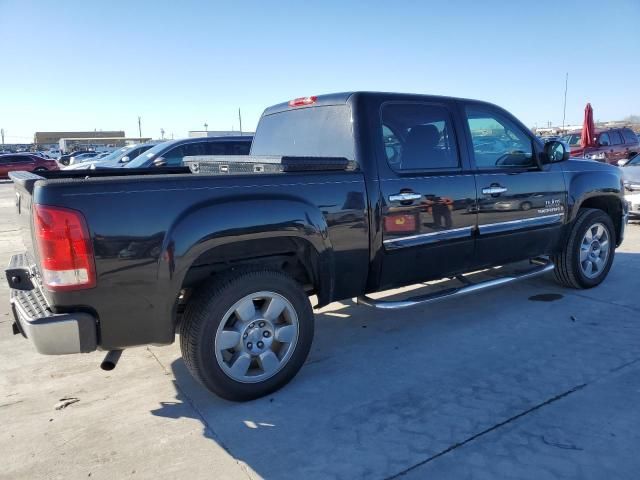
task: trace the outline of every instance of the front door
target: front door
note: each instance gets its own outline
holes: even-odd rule
[[[476,180],[478,195],[474,208],[478,214],[478,233],[476,251],[478,261],[485,266],[506,263],[550,253],[558,242],[565,219],[567,201],[563,172],[558,164],[545,164],[540,168],[535,156],[540,154],[538,145],[526,128],[506,112],[488,105],[469,102],[463,106],[467,121],[467,133],[473,161],[476,171]]]
[[[468,155],[460,146],[459,138],[464,125],[454,114],[452,103],[388,102],[381,106],[381,126],[379,178],[382,201],[383,256],[380,289],[437,278],[465,268],[473,259],[473,236],[477,215],[473,210],[476,194],[474,178],[468,167]]]

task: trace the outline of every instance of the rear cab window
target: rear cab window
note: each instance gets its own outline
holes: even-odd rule
[[[355,160],[355,154],[351,108],[348,104],[309,107],[303,108],[294,108],[266,115],[261,118],[251,148],[251,155],[294,156],[307,157],[311,156],[320,157],[337,157]]]

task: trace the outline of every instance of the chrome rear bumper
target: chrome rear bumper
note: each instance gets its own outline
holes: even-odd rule
[[[52,355],[91,352],[97,349],[97,321],[91,314],[83,312],[56,314],[51,311],[42,293],[36,286],[29,290],[10,288],[10,301],[14,319],[14,333],[21,333],[32,342],[39,353]],[[11,260],[10,266],[13,273],[23,262],[23,255],[14,255]],[[28,271],[25,267],[25,275],[28,275]]]

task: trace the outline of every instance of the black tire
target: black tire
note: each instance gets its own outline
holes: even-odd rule
[[[563,286],[578,289],[587,289],[599,285],[607,276],[613,262],[615,254],[615,245],[616,241],[614,225],[608,214],[601,210],[585,208],[580,209],[561,253],[551,256],[555,266],[554,273],[556,281]],[[580,265],[580,246],[583,238],[588,229],[597,223],[604,225],[609,236],[609,255],[602,271],[595,278],[589,278],[584,274]]]
[[[179,329],[182,357],[191,374],[210,391],[225,399],[235,401],[247,401],[267,395],[286,385],[297,373],[307,358],[312,343],[314,332],[314,316],[308,297],[302,288],[290,277],[279,271],[256,268],[231,272],[204,284],[193,294],[188,303]],[[289,301],[293,307],[298,318],[299,329],[296,346],[287,363],[272,377],[256,383],[243,383],[235,380],[226,374],[217,362],[214,351],[215,337],[219,326],[226,312],[239,300],[250,294],[266,290],[277,293]]]
[[[43,167],[39,167],[34,169],[34,172],[42,172],[47,171],[47,169]]]

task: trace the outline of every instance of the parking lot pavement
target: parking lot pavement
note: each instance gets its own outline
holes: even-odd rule
[[[4,452],[0,478],[282,478],[299,479],[330,478],[576,478],[637,478],[640,467],[640,412],[637,407],[640,395],[640,222],[631,224],[607,282],[592,291],[572,291],[558,287],[548,278],[540,278],[457,300],[394,313],[373,311],[347,302],[333,304],[317,314],[315,343],[306,365],[288,387],[268,397],[240,405],[215,398],[189,377],[176,345],[126,350],[116,371],[99,371],[100,353],[50,358],[36,354],[27,342],[11,335],[6,285],[0,286],[0,451]],[[6,262],[10,253],[20,249],[11,219],[13,205],[11,185],[0,185],[0,261]],[[78,398],[77,402],[58,410],[62,398]]]

